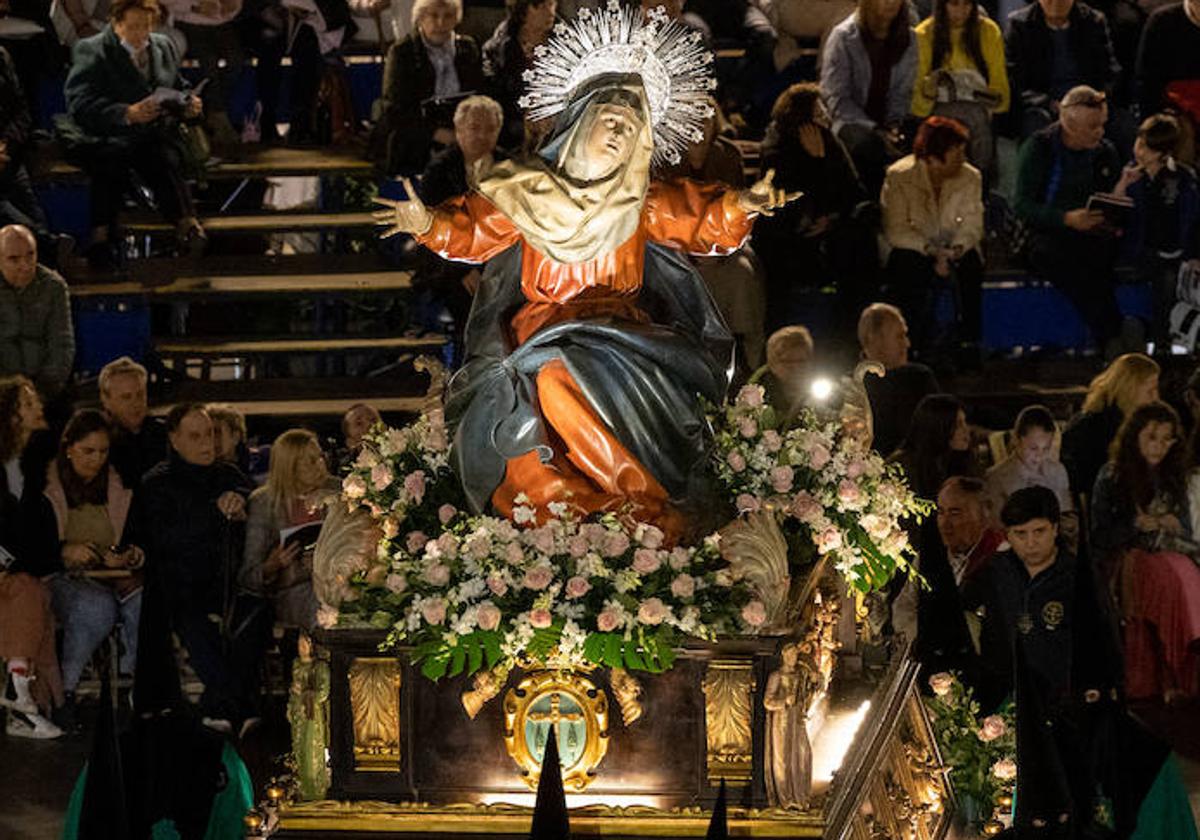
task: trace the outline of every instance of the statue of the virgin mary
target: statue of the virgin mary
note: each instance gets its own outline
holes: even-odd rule
[[[735,252],[749,236],[753,219],[792,198],[771,186],[771,173],[749,190],[651,177],[651,164],[676,159],[710,113],[706,101],[711,57],[691,34],[665,17],[610,5],[557,28],[549,44],[539,49],[523,103],[531,119],[553,118],[553,126],[534,156],[498,163],[475,176],[475,190],[428,210],[405,182],[410,201],[380,201],[390,208],[375,214],[391,233],[406,232],[446,259],[488,263],[466,327],[466,362],[450,381],[446,415],[454,431],[454,463],[473,509],[492,505],[510,517],[518,499],[544,516],[550,503],[563,502],[580,512],[623,511],[660,527],[673,540],[688,532],[686,512],[701,504],[706,438],[701,397],[715,404],[723,400],[731,375],[733,340],[701,280],[680,253],[710,255]]]

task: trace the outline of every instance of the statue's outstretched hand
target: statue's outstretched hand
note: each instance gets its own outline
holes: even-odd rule
[[[387,238],[401,233],[424,234],[430,229],[433,223],[433,216],[414,189],[409,178],[403,177],[401,182],[410,198],[406,200],[396,200],[380,197],[374,198],[375,202],[389,209],[375,211],[373,215],[378,225],[386,225],[388,229],[380,234],[380,238]]]
[[[773,211],[800,197],[802,192],[789,192],[773,186],[773,179],[776,171],[772,168],[768,170],[764,176],[749,188],[738,192],[738,201],[743,210],[751,214],[772,215]]]

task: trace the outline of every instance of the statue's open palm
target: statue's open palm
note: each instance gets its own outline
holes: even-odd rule
[[[768,216],[772,215],[773,211],[800,197],[802,192],[788,192],[772,184],[776,171],[772,168],[768,170],[764,176],[749,188],[741,190],[738,195],[739,204],[748,213],[755,213]]]
[[[376,211],[373,214],[377,224],[389,226],[380,234],[380,238],[387,238],[401,233],[422,234],[429,230],[433,222],[433,216],[414,189],[409,178],[405,177],[400,179],[409,197],[409,200],[395,200],[376,196],[375,202],[389,209]]]

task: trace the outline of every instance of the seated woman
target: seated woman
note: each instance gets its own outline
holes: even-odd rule
[[[74,150],[91,178],[90,205],[92,241],[88,251],[89,264],[98,269],[113,268],[119,263],[117,216],[135,173],[152,192],[159,211],[175,228],[177,244],[184,251],[193,251],[203,246],[205,239],[183,171],[184,155],[178,122],[200,116],[202,107],[200,99],[188,93],[179,69],[179,57],[169,37],[152,31],[162,12],[156,0],[114,0],[109,8],[109,25],[100,33],[77,42],[64,90],[69,114],[82,137],[74,137]],[[166,99],[160,93],[166,88],[178,93]]]
[[[875,244],[875,197],[868,196],[845,148],[829,128],[829,119],[815,83],[798,83],[783,92],[774,105],[761,152],[761,167],[776,170],[776,183],[785,190],[801,192],[799,200],[757,224],[752,241],[766,271],[768,330],[796,321],[801,305],[793,300],[794,291],[836,283],[836,333],[851,331],[861,309],[876,295],[878,280],[878,250]],[[803,272],[796,272],[796,265],[806,266]]]
[[[40,443],[47,437],[41,402],[31,382],[23,376],[0,378],[0,504],[0,659],[6,663],[6,682],[0,698],[0,705],[10,709],[6,730],[8,736],[44,739],[60,737],[63,731],[47,718],[52,709],[63,704],[62,683],[56,654],[54,621],[49,590],[41,578],[49,572],[28,527],[29,501],[40,494],[39,475],[44,475]]]
[[[1185,552],[1195,553],[1187,495],[1186,450],[1179,419],[1174,409],[1162,402],[1153,402],[1136,409],[1123,424],[1112,450],[1112,457],[1098,475],[1092,497],[1090,525],[1092,561],[1100,581],[1116,592],[1124,626],[1125,689],[1130,699],[1161,697],[1169,701],[1180,696],[1197,696],[1200,681],[1200,568]]]
[[[97,410],[79,410],[68,422],[61,439],[58,456],[48,467],[41,521],[42,537],[55,553],[60,572],[52,581],[54,609],[64,630],[62,670],[69,718],[75,691],[83,671],[95,651],[120,622],[121,657],[118,671],[125,676],[134,674],[142,593],[141,568],[145,557],[129,524],[134,491],[125,487],[108,458],[111,436],[108,420]]]
[[[1068,473],[1072,493],[1085,496],[1092,491],[1097,476],[1107,459],[1110,448],[1124,420],[1136,409],[1159,399],[1159,366],[1153,359],[1139,353],[1121,355],[1091,381],[1081,411],[1069,422],[1062,435],[1061,459]]]
[[[964,345],[977,346],[981,338],[983,261],[980,249],[983,235],[982,181],[979,171],[965,161],[969,133],[961,123],[944,117],[930,117],[923,122],[914,141],[914,153],[896,162],[888,170],[881,197],[888,280],[912,330],[914,347],[925,357],[937,350],[942,332],[937,323],[937,295],[940,288],[954,288],[961,326],[956,337]]]
[[[650,106],[641,72],[612,73],[591,53],[579,58],[582,78],[558,100],[536,64],[531,86],[531,116],[554,117],[554,124],[535,157],[495,164],[480,180],[477,191],[428,210],[420,201],[390,202],[380,218],[446,258],[488,263],[467,328],[467,360],[450,384],[447,413],[455,428],[455,465],[473,510],[492,503],[507,516],[524,503],[543,515],[551,503],[564,503],[585,513],[624,510],[678,538],[684,531],[680,505],[712,509],[700,503],[705,444],[699,395],[717,403],[728,386],[731,338],[695,270],[670,249],[709,255],[731,253],[747,239],[755,215],[784,204],[787,198],[770,184],[773,173],[749,190],[649,178],[652,155],[678,153],[699,120],[684,127],[662,102]],[[699,61],[689,73],[705,73]]]
[[[239,589],[258,598],[268,598],[274,602],[276,622],[310,631],[314,627],[318,605],[313,590],[311,574],[311,553],[304,548],[316,540],[284,539],[284,532],[301,526],[321,522],[325,514],[327,497],[337,494],[340,482],[330,474],[316,435],[309,430],[293,429],[281,434],[273,443],[270,454],[270,467],[266,483],[250,495],[243,562],[239,574]]]
[[[1010,438],[1010,454],[986,472],[986,491],[991,515],[996,521],[1008,497],[1017,490],[1033,486],[1043,486],[1054,492],[1060,507],[1060,535],[1067,540],[1074,554],[1077,548],[1078,526],[1066,469],[1054,454],[1054,443],[1057,427],[1052,414],[1045,406],[1033,405],[1024,408],[1017,416]]]
[[[467,94],[481,91],[484,85],[480,49],[472,37],[455,33],[463,14],[461,0],[417,0],[412,7],[413,33],[389,48],[386,59],[379,120],[375,128],[375,158],[380,171],[389,175],[419,173],[429,161],[431,154],[451,145],[455,140],[453,118],[457,101]]]
[[[994,157],[991,115],[1007,113],[1010,105],[1010,93],[1002,32],[999,25],[985,14],[976,0],[935,0],[933,14],[915,28],[918,51],[916,78],[913,90],[912,113],[920,118],[935,114],[956,118],[968,126],[971,136],[969,155],[971,162],[985,174],[989,172]]]
[[[525,146],[525,123],[519,100],[525,89],[524,73],[532,67],[534,50],[546,41],[556,20],[557,0],[505,0],[506,15],[483,46],[482,51],[486,93],[500,103],[504,112],[504,121],[499,142],[501,148],[514,153]]]
[[[956,397],[948,394],[933,394],[923,398],[914,411],[907,434],[900,446],[888,459],[902,466],[915,493],[922,498],[935,499],[943,483],[951,476],[975,476],[978,471],[970,448],[971,438],[964,407]]]

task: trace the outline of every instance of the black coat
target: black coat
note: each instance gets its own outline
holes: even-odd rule
[[[525,84],[522,73],[531,66],[516,36],[510,32],[509,19],[499,24],[493,34],[483,46],[483,70],[487,87],[487,93],[500,103],[504,113],[504,121],[500,138],[500,146],[511,151],[519,149],[524,142],[524,117],[518,101],[524,92]]]
[[[126,487],[137,488],[146,474],[152,468],[167,458],[169,448],[165,423],[161,418],[147,417],[137,435],[116,427],[110,447],[110,461],[116,469]]]
[[[56,454],[53,436],[48,432],[36,432],[20,455],[19,466],[24,479],[23,491],[19,497],[9,489],[6,471],[0,468],[0,545],[15,558],[9,571],[26,573],[39,577],[54,573],[59,558],[55,552],[57,540],[46,542],[45,512],[42,507],[43,493],[46,482],[46,467]]]
[[[1045,107],[1049,106],[1052,67],[1053,41],[1040,4],[1034,2],[1008,16],[1009,27],[1006,39],[1007,64],[1014,107]],[[1121,68],[1116,59],[1107,21],[1102,13],[1081,2],[1076,2],[1069,15],[1068,39],[1082,78],[1082,82],[1102,91],[1110,90]]]
[[[441,108],[422,106],[434,96],[436,72],[420,37],[414,34],[391,46],[386,57],[382,94],[382,111],[373,141],[380,168],[387,174],[410,174],[421,171],[429,160],[433,133],[438,127],[451,127],[452,112],[449,107]],[[475,41],[469,36],[455,35],[455,66],[461,93],[482,92],[484,84],[480,51]]]
[[[1068,424],[1062,435],[1061,460],[1067,471],[1072,492],[1079,495],[1091,495],[1098,474],[1108,460],[1110,446],[1119,431],[1123,418],[1120,410],[1113,405],[1100,412],[1082,412],[1074,417]]]
[[[219,608],[219,597],[225,562],[237,563],[241,556],[242,529],[225,518],[216,507],[216,499],[231,490],[245,496],[252,490],[252,483],[234,465],[218,462],[206,467],[189,464],[172,451],[168,459],[152,469],[142,480],[137,511],[141,524],[139,530],[144,536],[148,568],[163,580],[168,601],[207,599],[210,605]],[[229,569],[230,578],[235,579],[237,570],[235,565]]]
[[[12,159],[7,168],[22,164],[32,142],[34,126],[29,112],[27,100],[18,79],[14,62],[8,51],[0,47],[0,139],[7,144],[7,152]]]

